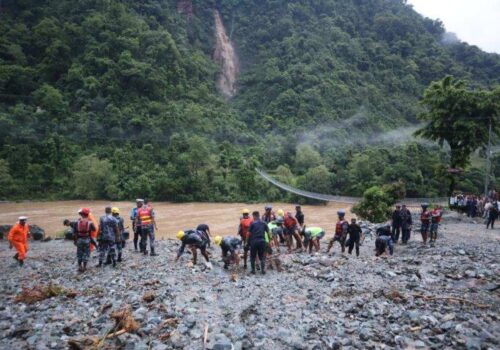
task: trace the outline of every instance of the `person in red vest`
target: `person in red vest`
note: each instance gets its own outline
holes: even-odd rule
[[[430,238],[430,243],[433,247],[434,246],[437,236],[439,225],[441,221],[442,215],[442,210],[441,206],[438,205],[432,210],[431,215]]]
[[[284,229],[285,237],[288,249],[288,253],[290,253],[292,249],[293,245],[293,240],[295,237],[296,243],[296,250],[302,250],[302,242],[301,238],[299,234],[299,224],[296,218],[289,212],[287,212],[284,219]]]
[[[78,272],[85,272],[87,268],[87,264],[90,257],[90,248],[92,243],[95,247],[97,245],[92,237],[92,232],[96,231],[96,227],[89,217],[90,211],[88,208],[83,208],[79,210],[80,219],[72,225],[73,231],[73,237],[74,243],[77,249]]]
[[[147,246],[147,241],[149,237],[150,249],[150,256],[156,256],[154,242],[155,244],[155,238],[154,229],[158,230],[157,225],[155,219],[155,213],[153,209],[150,205],[143,205],[137,208],[136,225],[140,226],[140,240],[139,244],[140,250],[144,255],[148,255]]]
[[[346,239],[349,227],[349,223],[348,222],[345,218],[345,211],[340,209],[337,213],[338,217],[338,220],[336,224],[334,237],[330,240],[327,251],[325,252],[329,253],[330,249],[332,248],[334,243],[338,241],[341,245],[342,253],[346,252],[345,251],[345,247]]]
[[[240,222],[238,231],[238,235],[241,237],[244,247],[243,260],[244,258],[244,268],[246,269],[247,267],[248,253],[250,249],[249,240],[248,241],[249,235],[249,230],[250,226],[253,222],[253,220],[250,216],[250,211],[247,209],[243,209],[242,212],[242,217],[240,218]]]
[[[428,235],[430,227],[431,217],[431,213],[427,210],[428,206],[428,204],[427,203],[423,203],[422,205],[421,203],[422,211],[420,216],[421,224],[421,233],[424,245],[427,243]]]
[[[26,255],[29,249],[28,243],[28,239],[30,238],[29,230],[29,226],[27,223],[28,218],[26,216],[22,216],[18,218],[18,222],[14,225],[13,225],[8,234],[8,240],[10,245],[10,249],[15,248],[17,252],[14,256],[14,259],[18,261],[20,266],[23,266]]]

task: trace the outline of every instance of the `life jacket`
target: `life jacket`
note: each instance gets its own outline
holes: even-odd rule
[[[336,223],[335,234],[337,236],[341,236],[344,232],[344,227],[347,222],[346,220],[341,220]]]
[[[86,238],[90,237],[91,232],[90,231],[90,227],[91,223],[89,220],[83,219],[79,219],[77,223],[77,231],[76,233],[78,238]]]
[[[291,229],[295,228],[298,224],[297,220],[292,216],[290,216],[287,214],[284,220],[284,226],[289,229]]]
[[[152,208],[148,206],[144,207],[143,205],[143,207],[137,209],[137,218],[139,219],[141,227],[142,226],[147,226],[152,224]]]
[[[247,217],[249,218],[244,218],[240,219],[241,235],[245,240],[248,237],[250,225],[252,224],[253,220],[251,217]]]
[[[431,214],[429,211],[425,211],[427,212],[422,212],[420,218],[422,223],[427,224],[430,222]]]
[[[432,213],[432,223],[440,223],[442,214],[440,210],[435,209]]]

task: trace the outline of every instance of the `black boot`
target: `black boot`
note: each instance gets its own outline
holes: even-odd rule
[[[261,261],[261,272],[264,276],[266,274],[265,267],[265,261]]]
[[[150,256],[158,256],[158,254],[156,254],[154,248],[151,248]]]
[[[148,251],[145,249],[143,252],[144,255],[148,255]]]
[[[83,262],[83,265],[82,272],[85,272],[87,268],[87,262]]]
[[[253,261],[251,261],[251,274],[256,274],[255,262]]]
[[[24,260],[17,260],[19,261],[19,265],[22,267],[24,264]]]
[[[19,254],[17,253],[13,256],[13,260],[14,259],[18,261],[18,258]]]
[[[100,268],[100,267],[104,266],[103,265],[102,261],[99,261],[98,265],[96,267]]]
[[[113,268],[117,267],[116,266],[116,261],[114,260],[113,259],[112,264]]]

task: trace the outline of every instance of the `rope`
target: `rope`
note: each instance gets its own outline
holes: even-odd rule
[[[288,192],[304,197],[318,200],[322,201],[331,202],[353,204],[359,203],[363,198],[358,197],[340,196],[316,193],[302,190],[293,187],[283,183],[273,178],[269,174],[262,170],[255,168],[256,172],[263,178],[274,185]],[[424,202],[438,204],[447,204],[448,200],[445,196],[441,198],[406,198],[400,202],[402,202],[409,206],[418,206]]]

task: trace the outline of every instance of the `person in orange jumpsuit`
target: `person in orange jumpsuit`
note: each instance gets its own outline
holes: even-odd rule
[[[21,216],[18,221],[10,230],[8,236],[8,240],[10,244],[10,248],[14,247],[17,252],[14,257],[18,262],[20,266],[23,266],[26,256],[28,249],[28,238],[30,237],[29,232],[29,226],[27,223],[27,217]]]

